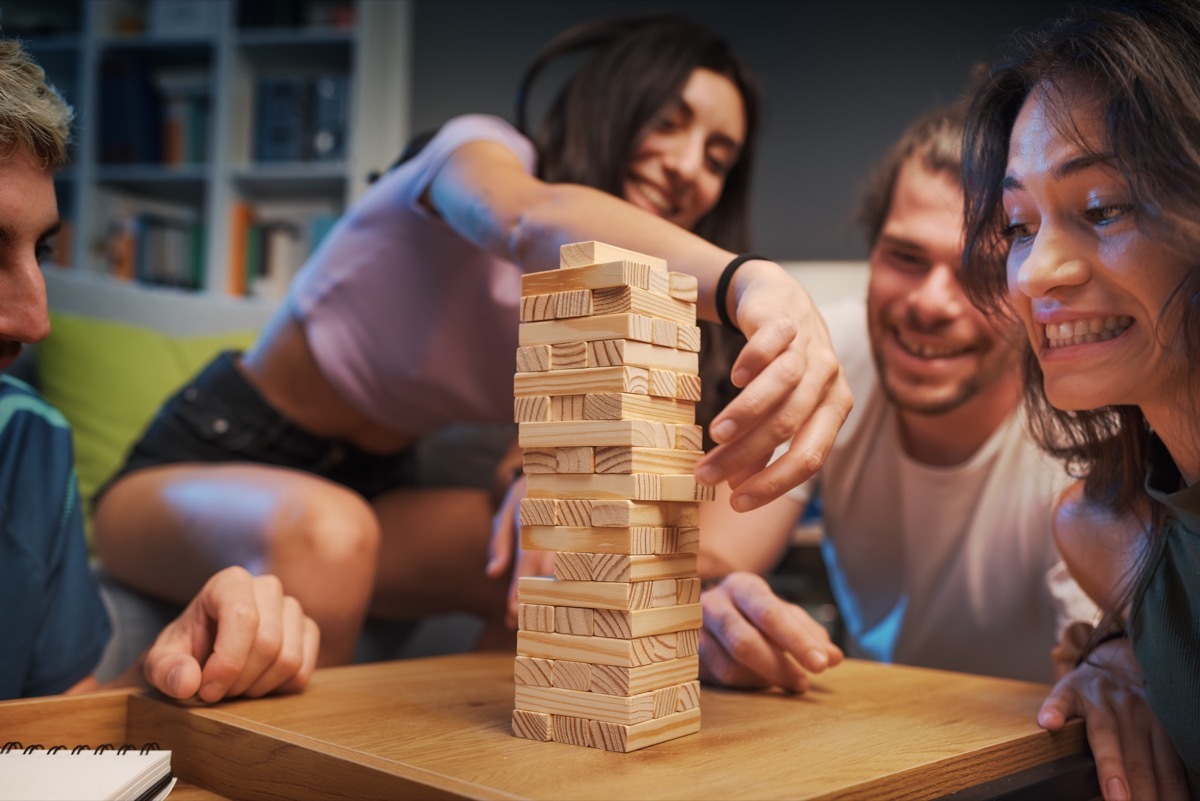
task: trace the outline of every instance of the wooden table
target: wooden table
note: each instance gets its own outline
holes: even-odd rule
[[[1085,752],[1084,731],[1078,720],[1056,735],[1038,729],[1033,718],[1048,689],[1045,685],[851,660],[820,677],[805,696],[703,689],[702,732],[626,754],[516,738],[509,731],[513,700],[512,655],[466,654],[321,670],[304,694],[224,703],[213,708],[176,704],[149,694],[109,694],[0,703],[0,737],[27,742],[156,742],[173,750],[172,766],[185,782],[170,798],[186,801],[224,797],[254,799],[478,798],[617,799],[887,799],[939,797]]]

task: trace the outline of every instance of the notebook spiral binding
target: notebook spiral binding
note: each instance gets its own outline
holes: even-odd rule
[[[100,754],[110,750],[116,751],[120,756],[134,750],[142,754],[146,754],[160,749],[157,742],[149,742],[140,747],[132,744],[125,744],[118,746],[111,744],[103,744],[93,747],[85,745],[77,745],[69,749],[74,756],[91,750],[94,754]],[[8,741],[0,749],[0,754],[7,754],[17,752],[28,754],[41,750],[51,753],[68,750],[68,746],[62,745],[55,745],[47,748],[41,744],[34,744],[26,746],[17,741]]]

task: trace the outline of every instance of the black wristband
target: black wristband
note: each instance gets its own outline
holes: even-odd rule
[[[1077,668],[1084,664],[1090,656],[1093,653],[1102,645],[1109,642],[1126,637],[1127,633],[1124,628],[1109,631],[1087,644],[1089,646],[1085,653],[1081,654],[1077,660],[1075,666]]]
[[[719,319],[724,327],[737,333],[741,333],[739,329],[729,316],[727,309],[727,296],[730,283],[735,272],[744,262],[752,260],[769,260],[766,256],[750,253],[739,255],[729,262],[720,276],[716,287],[715,298],[715,303]]]

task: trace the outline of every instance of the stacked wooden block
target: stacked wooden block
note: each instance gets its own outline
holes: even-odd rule
[[[529,488],[520,510],[522,548],[555,551],[555,576],[520,578],[513,731],[517,736],[627,752],[700,730],[697,640],[702,620],[696,562],[699,500],[712,500],[712,488],[697,484],[691,472],[702,453],[701,428],[693,423],[701,385],[698,373],[699,329],[695,326],[696,279],[668,271],[663,260],[591,241],[561,248],[561,269],[523,276],[514,407]]]

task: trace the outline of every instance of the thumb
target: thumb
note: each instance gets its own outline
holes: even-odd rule
[[[163,632],[153,646],[147,651],[144,662],[144,675],[151,686],[176,699],[187,699],[195,695],[199,690],[201,678],[201,667],[191,652],[188,640],[180,635],[173,625]]]
[[[1047,697],[1039,710],[1037,717],[1037,722],[1040,727],[1052,731],[1058,731],[1064,726],[1066,721],[1075,711],[1075,692],[1068,686],[1064,687],[1064,683],[1069,681],[1070,675],[1056,686]]]

